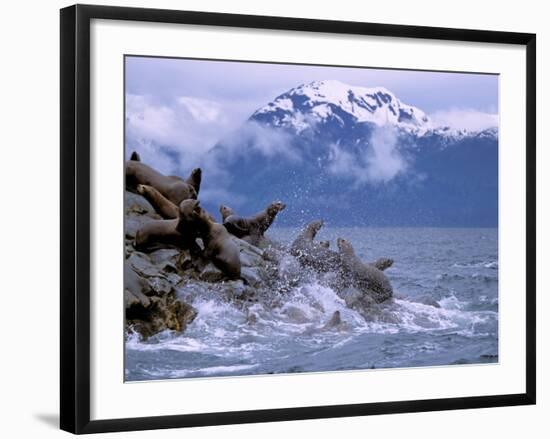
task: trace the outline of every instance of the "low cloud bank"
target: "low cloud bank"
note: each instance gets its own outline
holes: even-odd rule
[[[499,123],[499,118],[498,114],[489,113],[471,109],[456,109],[442,110],[429,115],[435,127],[436,126],[447,126],[453,129],[472,131],[481,131],[489,128],[498,127]]]
[[[330,173],[340,176],[352,178],[356,185],[386,183],[390,181],[407,170],[408,165],[404,157],[399,150],[397,133],[394,129],[386,127],[375,129],[367,145],[358,153],[352,153],[343,149],[340,145],[330,145],[329,162],[328,169]]]

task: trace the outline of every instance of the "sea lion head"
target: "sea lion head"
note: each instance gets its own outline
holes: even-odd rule
[[[133,151],[130,158],[130,161],[136,161],[140,162],[141,160],[140,155],[135,151]]]
[[[312,222],[307,225],[305,230],[307,234],[307,235],[310,239],[314,239],[316,235],[323,225],[324,224],[323,220],[317,220]]]
[[[179,206],[179,212],[180,218],[185,220],[190,221],[194,220],[201,209],[199,200],[193,199],[186,199],[181,202]]]
[[[202,172],[201,168],[196,168],[192,170],[189,178],[188,183],[190,183],[196,191],[197,192],[199,191],[202,179]]]
[[[330,320],[330,323],[333,325],[337,325],[341,323],[342,323],[341,316],[341,314],[339,310],[336,310],[333,314]]]
[[[392,266],[394,262],[394,260],[390,258],[379,258],[376,262],[375,264],[377,268],[383,271],[384,270]]]
[[[191,172],[191,177],[195,180],[196,180],[200,181],[202,177],[202,169],[200,168],[194,168]]]
[[[329,248],[330,246],[330,242],[328,241],[321,241],[320,240],[319,245],[324,248]]]
[[[352,244],[348,241],[342,238],[338,238],[337,241],[337,246],[340,252],[347,254],[354,254],[354,250]]]
[[[221,205],[219,209],[221,215],[223,220],[224,220],[229,217],[229,216],[234,215],[234,211],[230,207],[223,205]]]
[[[275,201],[270,204],[267,209],[269,215],[275,215],[277,214],[286,208],[286,204],[285,204],[281,201]]]

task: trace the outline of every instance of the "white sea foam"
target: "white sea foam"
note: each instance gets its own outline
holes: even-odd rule
[[[448,309],[457,309],[459,310],[464,308],[467,304],[467,303],[459,300],[455,295],[456,294],[451,294],[451,295],[444,298],[439,301],[438,302],[441,307],[441,308]]]
[[[477,268],[498,269],[498,261],[480,261],[482,262],[464,263],[456,263],[452,264],[453,269],[454,268],[463,268],[467,269],[472,268],[474,269]]]
[[[206,345],[197,339],[184,336],[175,335],[172,331],[166,331],[158,336],[157,337],[161,340],[150,342],[144,342],[139,339],[139,336],[131,335],[126,341],[126,348],[130,350],[143,351],[156,351],[169,350],[183,352],[202,352],[206,347]]]
[[[295,258],[284,258],[280,267],[281,281],[286,285],[299,284],[294,289],[269,292],[257,302],[231,302],[211,291],[194,297],[191,302],[199,314],[182,334],[166,331],[143,342],[135,333],[127,337],[127,376],[134,379],[232,375],[289,371],[408,366],[422,364],[449,364],[462,359],[473,362],[484,361],[481,356],[498,350],[498,312],[492,305],[498,305],[497,287],[498,263],[492,248],[484,253],[452,255],[454,261],[439,258],[436,262],[449,268],[434,266],[432,260],[422,262],[422,254],[414,254],[414,261],[407,265],[407,254],[387,273],[396,291],[395,299],[365,310],[350,309],[339,295],[328,286],[328,279],[312,277],[307,281],[307,271],[297,266]],[[336,310],[345,325],[331,329],[325,327]],[[361,234],[369,232],[362,230],[354,238],[354,242],[367,242],[372,238]],[[362,252],[371,253],[358,245],[358,252]],[[332,242],[336,235],[329,235]]]

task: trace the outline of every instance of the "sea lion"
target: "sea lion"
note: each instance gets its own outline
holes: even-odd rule
[[[319,231],[324,225],[324,220],[317,220],[311,222],[301,231],[299,235],[294,242],[293,247],[295,243],[297,245],[303,243],[308,243],[313,242],[313,240],[316,236]]]
[[[320,240],[319,245],[322,247],[326,248],[330,248],[330,241],[321,241]]]
[[[276,201],[269,204],[265,209],[250,217],[243,217],[236,215],[232,209],[224,205],[220,206],[220,212],[222,216],[224,226],[230,233],[239,238],[244,239],[248,242],[257,246],[264,234],[274,221],[277,214],[286,208],[286,205],[280,201]]]
[[[157,190],[154,187],[146,185],[138,185],[137,190],[140,194],[146,198],[153,207],[157,213],[166,219],[178,218],[180,213],[179,206],[173,203],[165,197]],[[209,216],[212,221],[216,220],[208,213]]]
[[[194,200],[183,200],[178,209],[177,217],[172,219],[154,220],[147,222],[137,231],[134,243],[135,248],[142,251],[153,249],[160,245],[175,247],[188,250],[192,259],[196,262],[202,262],[202,250],[196,241],[199,236],[198,230],[193,221],[190,221],[188,217],[179,215],[181,210],[186,211],[194,206]],[[146,193],[156,195],[155,189],[145,185],[142,189]]]
[[[346,322],[341,319],[341,314],[339,310],[336,310],[331,317],[327,322],[322,328],[322,330],[328,330],[347,331],[349,330],[349,326]]]
[[[147,165],[143,163],[139,160],[139,154],[132,154],[132,159],[126,162],[125,169],[126,188],[131,191],[135,192],[139,184],[152,186],[156,189],[166,198],[177,205],[186,199],[197,199],[197,193],[196,186],[200,187],[201,172],[198,168],[194,170],[189,178],[193,181],[193,185],[181,179],[173,178],[164,175]]]
[[[185,182],[193,186],[197,194],[199,193],[202,177],[202,171],[200,168],[196,168],[191,171],[191,172],[190,176],[186,179],[181,178],[180,176],[172,175],[168,176],[168,178],[176,180]]]
[[[139,154],[135,151],[133,151],[130,158],[131,161],[136,161],[140,162],[141,160],[141,158]]]
[[[394,260],[390,258],[379,258],[374,262],[370,264],[374,266],[379,270],[383,271],[392,266],[394,262]]]
[[[196,168],[191,171],[191,172],[190,176],[185,180],[186,183],[192,186],[195,190],[197,194],[199,194],[202,178],[202,172],[201,168]]]
[[[213,221],[208,213],[200,207],[198,200],[186,200],[179,205],[180,215],[180,220],[182,225],[189,225],[197,231],[198,236],[202,239],[204,246],[204,255],[220,270],[230,279],[242,279],[241,274],[241,265],[239,249],[224,226]]]
[[[321,219],[310,223],[306,226],[292,244],[290,250],[291,255],[295,256],[302,266],[310,267],[320,273],[337,272],[342,269],[340,254],[325,247],[314,241],[314,239],[324,223]]]
[[[222,218],[222,223],[229,217],[236,214],[235,213],[234,210],[227,206],[223,205],[221,205],[219,210]]]
[[[179,210],[177,205],[162,195],[158,190],[153,187],[148,185],[138,184],[137,188],[137,192],[143,196],[153,207],[157,213],[165,219],[173,219],[178,218],[179,214]]]
[[[142,251],[152,250],[159,246],[166,246],[182,248],[183,246],[183,238],[181,234],[177,229],[178,219],[164,219],[162,220],[151,220],[142,225],[137,231],[134,242],[134,246],[137,250]]]
[[[364,294],[368,294],[373,299],[375,303],[380,303],[392,297],[393,291],[391,284],[383,272],[372,265],[364,263],[355,253],[354,249],[351,243],[342,238],[337,238],[337,244],[342,264],[345,269],[349,282]]]

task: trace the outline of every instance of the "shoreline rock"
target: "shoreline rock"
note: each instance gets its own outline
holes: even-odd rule
[[[285,294],[293,289],[314,280],[333,288],[349,307],[357,310],[363,315],[376,304],[368,296],[368,291],[360,291],[352,285],[345,285],[345,278],[336,267],[329,267],[327,273],[318,273],[306,267],[283,246],[270,240],[266,237],[258,247],[236,237],[231,237],[239,250],[242,280],[230,280],[208,260],[192,260],[188,251],[163,245],[145,252],[134,249],[133,241],[139,227],[149,221],[161,218],[142,195],[125,192],[125,235],[126,239],[124,277],[125,325],[127,332],[137,332],[144,340],[164,330],[183,332],[196,317],[198,312],[193,305],[196,300],[215,296],[248,310],[255,302],[271,308],[283,307]],[[285,312],[290,320],[303,321],[304,316],[290,306]],[[328,326],[336,328],[344,327],[336,315]],[[257,314],[250,312],[246,323],[253,324],[257,319]]]

